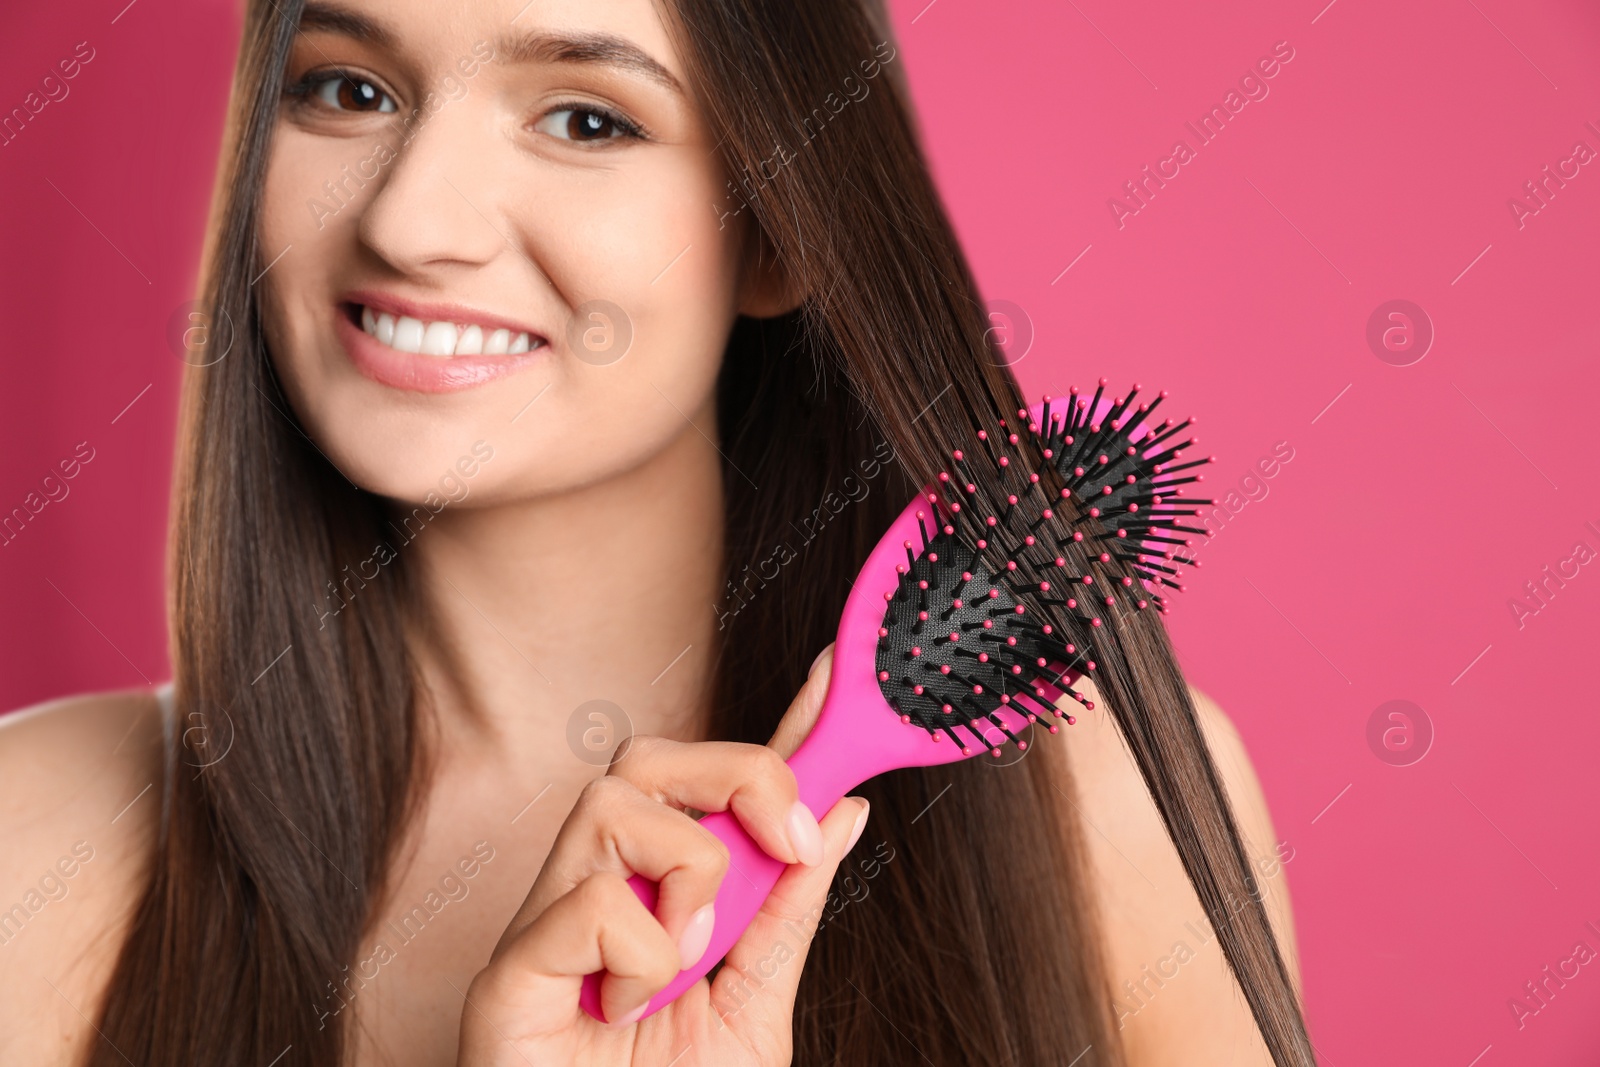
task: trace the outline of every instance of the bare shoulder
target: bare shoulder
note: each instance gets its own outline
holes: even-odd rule
[[[1070,801],[1090,856],[1116,1016],[1131,1065],[1270,1065],[1271,1060],[1143,780],[1114,723],[1093,688],[1080,685],[1097,708],[1078,712],[1078,723],[1065,732],[1077,795]],[[1276,838],[1262,788],[1238,730],[1214,700],[1191,685],[1190,695],[1265,897],[1268,912],[1298,992],[1298,963],[1285,868],[1294,851]]]
[[[160,706],[150,690],[73,696],[0,716],[0,853],[7,859],[0,867],[0,1063],[77,1063],[93,1033],[86,1019],[94,1017],[125,923],[143,885],[158,824],[163,770],[163,727]]]

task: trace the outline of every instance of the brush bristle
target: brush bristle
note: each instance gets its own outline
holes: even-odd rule
[[[1011,596],[1008,586],[948,524],[930,534],[926,514],[922,512],[922,546],[906,541],[907,563],[899,566],[900,581],[888,598],[875,663],[881,692],[906,722],[917,724],[936,738],[947,736],[970,755],[975,744],[999,754],[998,736],[1026,747],[996,712],[1004,706],[1031,722],[1065,717],[1069,724],[1075,720],[1051,704],[1066,670],[1093,670],[1093,658],[1071,642],[1063,642],[1048,623],[1039,621]]]
[[[1175,519],[1213,501],[1175,496],[1176,487],[1204,477],[1173,475],[1211,461],[1172,462],[1194,439],[1172,442],[1193,420],[1151,425],[1149,415],[1166,395],[1130,411],[1138,386],[1114,402],[1100,422],[1089,423],[1107,384],[1102,378],[1092,400],[1080,399],[1074,386],[1064,405],[1046,396],[1040,423],[1019,407],[1016,428],[1002,420],[995,435],[979,429],[973,456],[956,449],[921,519],[922,545],[906,542],[907,561],[887,601],[875,662],[881,692],[904,721],[925,728],[935,740],[947,736],[969,755],[975,742],[997,756],[1006,742],[1027,746],[998,713],[1001,707],[1056,733],[1055,717],[1076,721],[1053,704],[1067,694],[1091,709],[1094,704],[1061,680],[1069,672],[1092,673],[1096,657],[1090,636],[1109,614],[1126,608],[1168,610],[1167,599],[1143,586],[1179,588],[1176,565],[1199,565],[1175,546],[1191,546],[1181,533],[1209,536],[1205,529],[1176,525]],[[991,462],[1000,477],[1003,499],[989,503],[971,478],[970,463]],[[1062,634],[1023,603],[1027,599],[1060,608],[1076,635]]]
[[[1088,528],[1096,522],[1105,530],[1088,532],[1085,537],[1112,549],[1110,556],[1126,563],[1136,578],[1182,591],[1174,564],[1198,567],[1200,563],[1173,546],[1191,547],[1193,539],[1171,536],[1186,533],[1209,537],[1204,528],[1176,524],[1176,517],[1198,515],[1195,505],[1215,503],[1211,499],[1178,497],[1178,486],[1203,481],[1204,475],[1175,476],[1180,472],[1214,461],[1214,456],[1180,463],[1174,460],[1197,439],[1173,440],[1196,420],[1151,422],[1151,414],[1168,395],[1163,390],[1154,401],[1129,411],[1140,387],[1136,382],[1126,397],[1116,399],[1100,422],[1088,422],[1102,398],[1107,379],[1101,378],[1092,400],[1083,400],[1073,386],[1062,411],[1046,396],[1040,423],[1031,423],[1026,408],[1017,411],[1041,457],[1053,464],[1069,492],[1085,512],[1079,523]],[[1153,592],[1148,599],[1160,610],[1168,610],[1167,598]],[[1144,431],[1136,441],[1130,433],[1142,427]]]

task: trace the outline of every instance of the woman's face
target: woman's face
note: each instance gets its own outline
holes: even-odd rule
[[[735,313],[775,314],[771,280],[745,281],[746,229],[726,196],[726,175],[660,11],[648,0],[493,0],[441,4],[428,0],[312,0],[294,41],[263,195],[260,262],[266,329],[276,368],[305,427],[323,453],[357,486],[414,502],[467,481],[474,503],[491,503],[582,486],[637,466],[682,434],[713,433],[713,386]]]

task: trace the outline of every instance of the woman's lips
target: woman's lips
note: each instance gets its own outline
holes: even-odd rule
[[[542,357],[549,344],[542,338],[529,337],[528,351],[482,354],[432,355],[398,349],[369,334],[355,319],[363,310],[354,304],[340,304],[335,306],[335,327],[341,342],[356,369],[370,379],[390,387],[425,393],[443,393],[468,389],[509,374]],[[435,329],[431,341],[438,346],[440,330]],[[423,335],[435,324],[423,324]]]

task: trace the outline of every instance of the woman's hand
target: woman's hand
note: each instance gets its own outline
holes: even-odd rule
[[[588,1064],[690,1067],[703,1064],[781,1067],[791,1061],[791,1013],[800,973],[836,867],[866,824],[866,801],[846,796],[818,823],[798,800],[795,778],[784,762],[812,728],[828,686],[832,646],[821,655],[767,747],[720,742],[684,743],[637,735],[606,775],[587,786],[566,820],[526,900],[469,990],[462,1018],[459,1063],[466,1067],[538,1064]],[[703,978],[651,1018],[633,1022],[650,998],[704,953],[712,928],[711,906],[723,877],[730,877],[727,849],[684,810],[730,811],[768,854],[790,864],[753,922],[728,954],[713,983]],[[593,1019],[578,1006],[583,976],[604,969],[601,997],[608,1024]],[[658,916],[645,909],[626,881],[634,872],[659,882]]]

